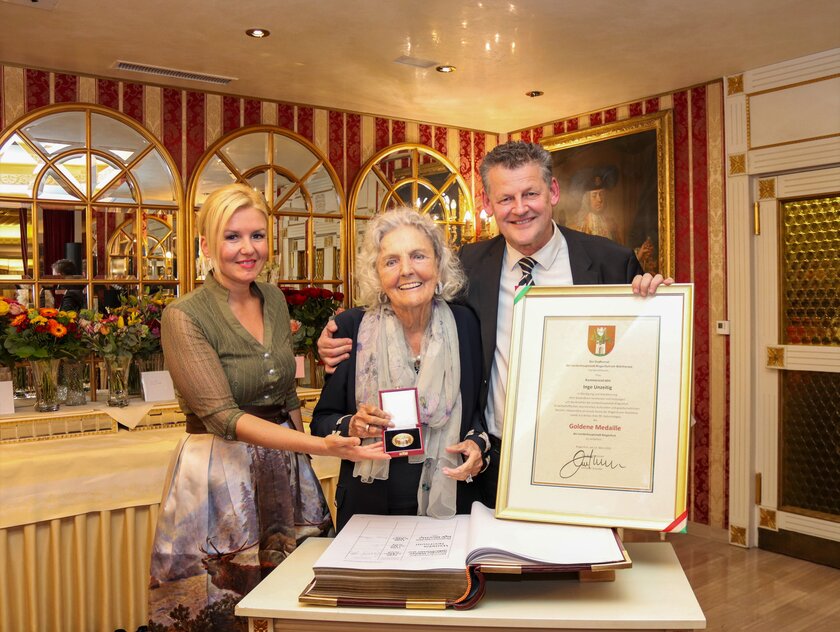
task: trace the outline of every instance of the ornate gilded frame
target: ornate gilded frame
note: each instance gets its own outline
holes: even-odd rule
[[[561,198],[555,208],[555,218],[559,223],[605,236],[634,249],[647,271],[660,272],[666,277],[674,274],[674,181],[672,113],[668,110],[645,116],[542,139],[541,144],[552,154],[554,174],[560,184]],[[607,203],[601,212],[605,222],[588,221],[594,216],[587,209],[583,195],[587,187],[601,186],[611,193],[606,194]],[[620,197],[620,209],[609,202],[611,198]],[[648,255],[647,239],[656,252]]]

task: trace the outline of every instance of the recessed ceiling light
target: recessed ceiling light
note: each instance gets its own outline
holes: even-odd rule
[[[525,93],[526,95],[527,96],[532,98],[541,96],[545,93],[542,91],[537,90],[533,90]]]
[[[455,71],[456,67],[452,65],[440,65],[436,67],[436,71],[443,73],[451,73]]]
[[[246,30],[246,34],[251,37],[256,38],[264,38],[270,36],[270,31],[260,28],[254,28]]]

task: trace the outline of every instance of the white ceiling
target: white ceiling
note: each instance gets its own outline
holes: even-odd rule
[[[0,0],[0,62],[242,95],[501,132],[510,131],[670,91],[772,63],[840,46],[840,2],[834,0],[447,0],[43,0]],[[224,88],[188,81],[165,80],[112,69],[116,59],[238,78]],[[393,62],[403,55],[457,66],[457,72],[449,75]],[[271,37],[259,41],[245,36],[244,29],[258,26],[271,30]],[[545,91],[539,99],[524,96],[529,90]]]

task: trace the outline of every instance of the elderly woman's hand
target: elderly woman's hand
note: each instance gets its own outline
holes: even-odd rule
[[[465,440],[452,446],[447,446],[446,451],[452,453],[459,453],[463,455],[465,460],[463,464],[456,468],[443,468],[443,473],[447,476],[454,479],[472,481],[472,477],[478,474],[483,466],[483,460],[481,451],[478,445],[472,440]]]
[[[378,408],[365,404],[361,404],[358,410],[351,418],[348,428],[348,432],[349,436],[354,437],[367,438],[380,436],[384,429],[394,425],[390,422],[391,415]]]
[[[390,455],[383,451],[383,445],[381,441],[376,442],[364,445],[360,445],[360,439],[353,437],[342,437],[336,433],[325,437],[324,440],[327,450],[328,455],[351,461],[372,460],[386,460],[390,459]]]

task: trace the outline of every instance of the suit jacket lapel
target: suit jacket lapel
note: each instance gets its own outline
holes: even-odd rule
[[[481,329],[484,366],[489,368],[492,364],[496,343],[496,327],[498,312],[499,289],[505,245],[504,239],[499,236],[491,242],[484,257],[482,258],[481,265],[484,270],[479,276],[480,282],[476,288],[477,292],[476,301],[479,309]]]
[[[594,266],[589,254],[579,239],[577,233],[566,228],[567,227],[557,225],[565,238],[569,251],[569,257],[574,285],[581,285],[598,284],[598,280],[597,271]]]

